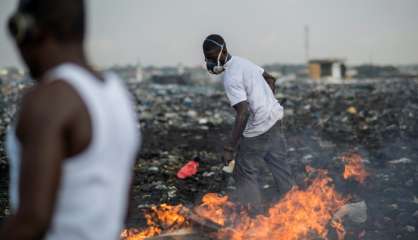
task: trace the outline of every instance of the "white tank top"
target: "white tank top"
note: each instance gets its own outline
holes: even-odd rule
[[[80,96],[87,108],[92,122],[92,139],[89,146],[80,154],[64,160],[61,182],[51,225],[46,236],[48,240],[65,240],[69,239],[80,240],[114,240],[119,239],[119,235],[123,225],[128,202],[129,186],[132,175],[132,170],[136,155],[140,145],[140,134],[134,108],[128,92],[115,74],[106,74],[103,82],[98,81],[94,76],[84,69],[74,64],[63,64],[50,71],[47,75],[49,79],[60,79],[72,86]],[[20,160],[20,145],[13,129],[9,129],[7,140],[7,146],[10,162],[10,202],[13,209],[17,209],[19,200],[18,191],[18,184]]]

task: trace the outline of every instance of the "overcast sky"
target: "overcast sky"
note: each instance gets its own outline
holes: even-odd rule
[[[88,48],[93,63],[102,66],[140,62],[144,65],[174,65],[181,63],[188,65],[197,65],[202,64],[201,44],[206,35],[213,33],[219,33],[225,37],[230,51],[234,54],[246,57],[260,64],[277,62],[286,63],[304,63],[304,25],[309,25],[310,33],[310,56],[315,57],[342,57],[347,59],[348,63],[355,64],[369,62],[380,64],[401,64],[418,63],[418,0],[214,0],[210,1],[190,0],[88,0],[89,25]],[[5,29],[5,20],[15,7],[15,0],[0,0],[0,66],[18,65],[20,61]]]

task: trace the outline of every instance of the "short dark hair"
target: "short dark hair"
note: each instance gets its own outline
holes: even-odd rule
[[[203,43],[203,48],[204,52],[206,52],[210,51],[214,49],[219,49],[219,46],[214,43],[213,40],[214,41],[221,45],[224,45],[224,49],[226,49],[226,44],[224,40],[221,35],[216,34],[212,34],[206,37],[204,42]],[[212,40],[212,41],[206,41],[208,40]]]
[[[63,42],[74,41],[78,41],[82,42],[84,40],[85,30],[85,11],[84,0],[20,0],[18,8],[18,12],[26,13],[30,15],[34,18],[36,25],[49,31],[58,40]]]

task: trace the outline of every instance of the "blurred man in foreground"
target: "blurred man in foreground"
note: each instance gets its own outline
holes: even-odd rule
[[[203,44],[203,50],[208,71],[214,74],[220,74],[224,72],[223,81],[226,93],[231,105],[236,111],[235,123],[232,132],[231,140],[225,144],[223,157],[226,162],[232,161],[236,151],[236,163],[233,175],[237,185],[237,191],[240,202],[246,205],[250,205],[254,213],[262,212],[260,191],[257,181],[261,161],[265,161],[272,173],[276,184],[282,194],[286,193],[294,184],[291,175],[291,171],[286,158],[286,144],[281,127],[281,120],[283,116],[283,109],[274,96],[275,88],[275,78],[253,63],[243,58],[232,56],[228,53],[224,39],[216,34],[207,36]]]
[[[125,218],[132,167],[139,148],[140,138],[136,118],[128,92],[116,76],[112,74],[101,75],[92,70],[85,56],[84,47],[85,25],[85,9],[83,0],[22,0],[9,21],[9,29],[21,56],[36,84],[23,97],[15,126],[10,129],[7,141],[10,164],[10,202],[12,209],[12,214],[1,227],[0,239],[5,240],[39,239],[110,240],[117,240]]]

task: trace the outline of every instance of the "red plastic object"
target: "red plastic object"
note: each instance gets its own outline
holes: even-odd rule
[[[180,179],[185,179],[196,174],[198,170],[199,164],[198,162],[194,160],[191,160],[185,164],[177,173],[177,177]]]

